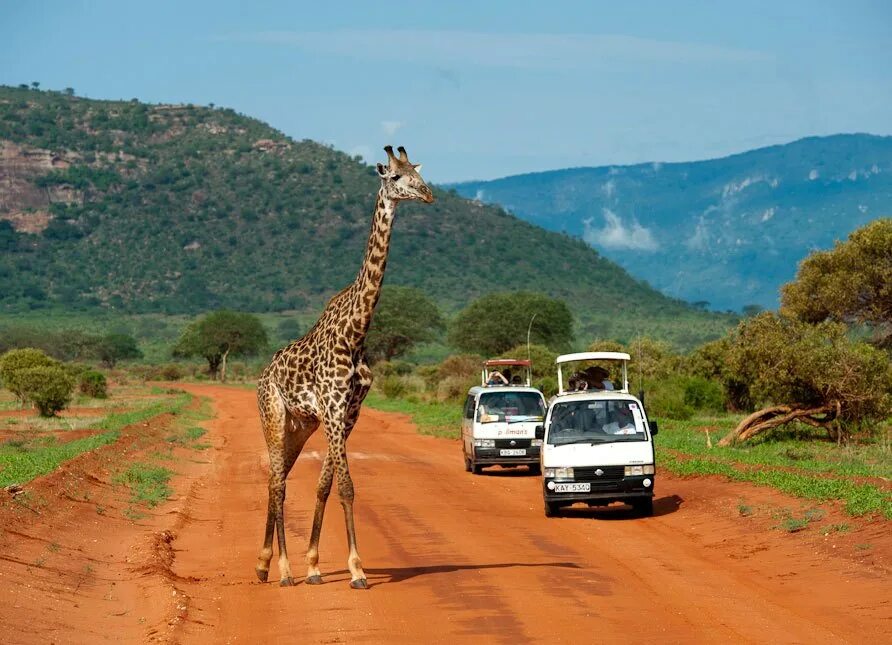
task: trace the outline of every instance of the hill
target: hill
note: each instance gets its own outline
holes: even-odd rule
[[[48,307],[129,312],[191,313],[222,307],[253,311],[314,310],[355,277],[359,268],[378,184],[373,169],[340,152],[310,141],[294,141],[263,123],[226,109],[179,105],[148,105],[135,101],[96,101],[61,93],[0,87],[0,249],[0,278],[6,287],[0,294],[0,309],[11,312]],[[685,346],[720,333],[729,323],[729,318],[705,315],[635,279],[580,240],[541,229],[506,213],[502,208],[468,201],[452,192],[437,190],[436,205],[402,204],[397,216],[386,283],[419,286],[449,312],[488,292],[518,289],[541,291],[567,301],[582,333],[627,337],[638,331],[655,333]]]
[[[814,249],[826,249],[855,229],[876,218],[892,214],[892,137],[857,134],[804,139],[718,159],[687,163],[660,163],[560,170],[454,185],[459,194],[487,203],[499,204],[519,217],[553,231],[561,231],[585,241],[641,279],[645,279],[666,294],[692,302],[705,301],[713,308],[739,310],[747,304],[777,307],[779,286],[793,278],[799,261]]]

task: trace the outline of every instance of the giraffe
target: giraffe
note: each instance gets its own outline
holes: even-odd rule
[[[255,570],[259,579],[264,582],[268,579],[274,532],[278,539],[280,586],[294,585],[286,548],[283,511],[287,476],[307,440],[322,423],[328,446],[316,490],[316,503],[307,555],[307,584],[321,584],[323,580],[318,565],[318,549],[324,511],[336,470],[339,496],[345,517],[349,550],[348,561],[352,589],[367,589],[368,585],[357,549],[353,513],[354,487],[348,468],[346,442],[357,420],[361,405],[372,383],[372,374],[365,357],[364,342],[380,293],[388,254],[394,214],[399,200],[435,201],[431,190],[420,176],[420,164],[411,164],[402,145],[396,158],[391,146],[385,146],[388,164],[375,164],[381,182],[363,262],[355,281],[332,298],[313,327],[302,337],[277,352],[258,380],[258,402],[262,427],[269,453],[269,497],[264,540]]]

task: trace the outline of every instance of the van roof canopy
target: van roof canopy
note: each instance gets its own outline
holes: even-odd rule
[[[632,359],[629,354],[622,352],[581,352],[558,356],[556,360],[557,364],[580,361],[593,360],[619,360],[628,361]]]
[[[484,361],[483,365],[487,367],[510,366],[516,366],[531,367],[531,361],[523,359],[514,359],[506,358],[504,359],[491,359]]]

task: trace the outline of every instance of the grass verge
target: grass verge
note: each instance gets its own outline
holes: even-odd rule
[[[426,402],[403,399],[394,399],[388,398],[377,392],[370,392],[364,402],[370,407],[381,411],[402,413],[409,415],[421,434],[431,435],[443,438],[458,439],[461,435],[461,423],[462,405],[454,403]]]
[[[143,504],[153,508],[169,497],[173,492],[168,483],[172,474],[167,468],[137,462],[130,465],[128,469],[112,478],[114,483],[125,484],[131,489],[131,502]]]
[[[168,399],[146,405],[136,410],[110,414],[89,427],[101,432],[93,435],[61,444],[50,437],[35,441],[6,443],[0,446],[0,487],[12,484],[25,484],[36,477],[50,473],[63,463],[81,454],[115,442],[120,436],[121,429],[129,425],[142,422],[165,413],[181,413],[188,405],[193,397],[186,393],[181,393]]]

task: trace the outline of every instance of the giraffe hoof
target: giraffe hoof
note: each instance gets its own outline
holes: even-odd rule
[[[255,568],[255,572],[257,576],[260,581],[265,583],[268,579],[269,571],[258,568]]]
[[[354,589],[369,589],[368,584],[366,578],[362,578],[351,581],[350,587]]]
[[[305,583],[309,585],[319,585],[323,584],[323,579],[321,575],[313,575],[306,578]]]
[[[289,587],[294,586],[294,582],[292,578],[291,577],[287,577],[280,580],[280,587]]]

